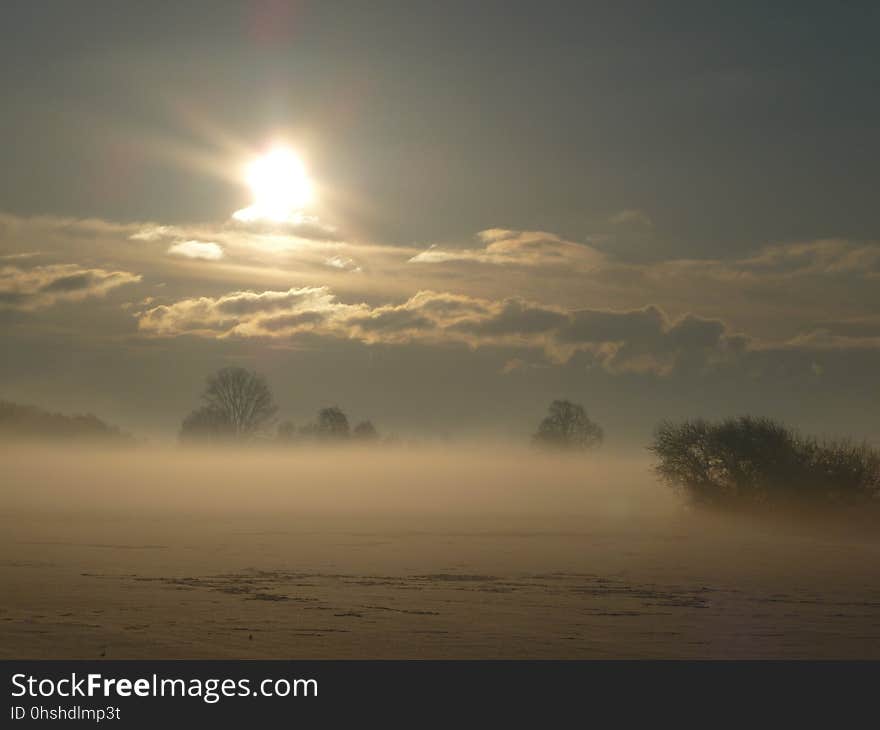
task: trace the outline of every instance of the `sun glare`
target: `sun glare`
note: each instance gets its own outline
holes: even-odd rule
[[[235,217],[244,220],[267,219],[275,221],[285,221],[299,216],[303,208],[311,202],[313,194],[312,187],[304,166],[297,154],[288,148],[276,147],[248,165],[245,178],[254,196],[254,202],[249,208],[236,212]]]

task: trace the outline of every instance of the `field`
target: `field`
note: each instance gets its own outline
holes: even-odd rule
[[[505,448],[245,451],[204,452],[142,447],[106,451],[35,447],[5,447],[0,569],[0,655],[4,658],[863,658],[880,658],[880,535],[875,531],[833,525],[771,522],[704,514],[690,509],[675,494],[655,481],[645,454],[611,454],[583,459],[553,458]]]

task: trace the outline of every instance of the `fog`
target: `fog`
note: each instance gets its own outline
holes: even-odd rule
[[[452,520],[501,518],[529,523],[538,520],[613,522],[652,520],[681,511],[681,501],[653,479],[648,454],[616,455],[547,455],[529,449],[493,444],[480,447],[330,446],[219,448],[135,447],[131,448],[47,447],[34,444],[13,448],[3,457],[8,480],[4,497],[9,511],[171,516],[209,514],[280,518],[306,514],[373,519]]]
[[[697,510],[654,477],[648,452],[599,452],[574,457],[488,443],[465,446],[288,447],[284,448],[68,447],[27,444],[5,445],[0,576],[6,601],[0,633],[4,656],[131,657],[494,657],[877,656],[880,652],[880,592],[874,580],[880,552],[877,534],[839,524],[734,517]]]

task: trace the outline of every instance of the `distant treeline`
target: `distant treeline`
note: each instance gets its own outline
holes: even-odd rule
[[[880,450],[844,439],[821,439],[803,435],[786,425],[767,418],[743,416],[714,422],[698,419],[660,422],[649,449],[656,457],[655,471],[664,482],[684,493],[693,503],[716,507],[770,507],[797,503],[825,507],[872,504],[880,506]],[[277,407],[267,381],[257,373],[238,367],[227,367],[208,377],[201,398],[202,404],[183,419],[178,439],[184,444],[274,443],[279,445],[360,443],[365,445],[396,440],[392,437],[382,438],[371,420],[363,419],[352,426],[346,413],[335,404],[320,409],[313,421],[300,425],[276,419]],[[111,443],[134,443],[134,438],[91,414],[69,416],[0,400],[0,436]],[[589,418],[583,406],[567,400],[554,400],[531,438],[534,445],[543,449],[584,453],[602,444],[604,430]]]
[[[93,441],[97,442],[126,444],[134,441],[132,436],[90,414],[78,415],[67,415],[51,412],[32,406],[19,404],[7,401],[0,401],[0,433],[4,438],[37,439],[49,439],[63,441]]]
[[[198,443],[274,441],[284,444],[316,442],[333,443],[351,442],[374,443],[381,440],[379,432],[371,420],[361,420],[353,428],[346,413],[337,404],[319,409],[315,420],[299,426],[288,420],[276,425],[275,417],[278,410],[271,390],[263,375],[239,367],[226,367],[209,376],[201,395],[202,404],[183,419],[179,435],[182,444]],[[602,443],[604,436],[602,428],[591,420],[582,406],[566,400],[556,400],[551,403],[547,415],[540,423],[532,441],[539,447],[561,450],[582,451],[594,448]]]
[[[179,437],[182,444],[229,442],[242,443],[276,441],[283,444],[308,441],[339,442],[354,440],[365,443],[379,441],[379,433],[371,421],[364,420],[351,427],[348,417],[342,409],[334,405],[320,409],[314,421],[298,427],[289,420],[276,425],[275,415],[278,409],[266,380],[260,374],[238,367],[227,367],[208,377],[201,396],[202,404],[185,417],[181,425]]]

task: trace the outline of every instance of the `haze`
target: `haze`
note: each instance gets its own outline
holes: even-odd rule
[[[569,459],[495,447],[490,449],[338,448],[233,451],[23,448],[4,453],[3,561],[4,603],[0,645],[4,656],[98,658],[321,657],[476,658],[877,657],[880,596],[873,578],[880,550],[875,528],[842,523],[738,517],[695,511],[651,476],[647,460],[635,454]]]

